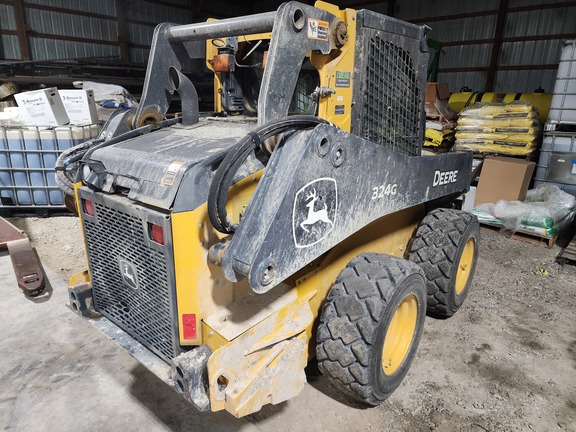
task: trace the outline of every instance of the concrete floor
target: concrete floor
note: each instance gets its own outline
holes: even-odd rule
[[[260,412],[245,419],[237,419],[225,412],[199,413],[156,377],[87,322],[72,313],[65,305],[68,301],[66,281],[57,273],[45,267],[48,282],[45,293],[37,299],[27,299],[17,287],[9,255],[0,251],[0,293],[2,297],[0,317],[0,431],[65,432],[121,432],[190,431],[215,432],[238,431],[244,432],[283,431],[340,431],[340,424],[357,423],[364,430],[370,430],[370,421],[362,420],[367,410],[335,394],[326,382],[316,386],[308,385],[298,398],[276,406],[267,406]]]
[[[45,295],[37,299],[26,299],[17,287],[9,256],[0,256],[0,293],[2,297],[0,317],[0,429],[7,431],[48,431],[52,432],[113,431],[173,431],[177,430],[220,431],[258,431],[256,427],[245,420],[238,420],[225,413],[198,413],[149,372],[92,327],[67,309],[67,283],[57,274],[45,268],[49,282]]]
[[[299,396],[277,406],[266,406],[262,411],[244,419],[237,419],[224,412],[199,414],[159,380],[89,324],[66,309],[67,285],[61,274],[46,268],[49,284],[46,293],[39,299],[26,299],[16,285],[9,256],[0,254],[0,431],[90,432],[171,431],[348,431],[499,431],[576,431],[576,269],[572,266],[559,267],[553,260],[560,248],[548,249],[526,244],[488,233],[483,235],[479,264],[472,291],[461,311],[449,320],[427,320],[419,351],[407,377],[395,393],[381,407],[369,408],[358,405],[335,392],[324,378],[308,375],[309,382]],[[49,235],[44,246],[39,236],[34,236],[44,263],[61,248],[48,240],[59,238]],[[66,259],[60,258],[54,265],[67,267]],[[544,267],[551,276],[542,276],[538,271]],[[44,225],[54,226],[55,221],[43,220]]]

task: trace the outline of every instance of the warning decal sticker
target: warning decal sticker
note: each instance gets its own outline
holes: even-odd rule
[[[162,184],[167,186],[171,186],[174,182],[176,177],[177,172],[178,172],[182,165],[184,165],[184,162],[172,162],[167,169],[162,180]]]
[[[323,40],[328,40],[329,23],[326,21],[308,18],[308,25],[307,34],[308,38],[312,39]]]
[[[336,87],[340,87],[349,88],[350,86],[351,75],[350,71],[336,71],[336,80],[335,85]]]

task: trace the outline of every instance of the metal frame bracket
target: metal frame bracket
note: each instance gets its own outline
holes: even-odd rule
[[[19,288],[23,291],[26,296],[33,297],[40,295],[45,289],[45,277],[38,258],[33,249],[27,236],[19,229],[4,219],[0,217],[0,248],[6,248],[9,252]]]

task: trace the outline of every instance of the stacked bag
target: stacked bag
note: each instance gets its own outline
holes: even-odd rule
[[[576,211],[576,197],[561,190],[556,186],[547,184],[528,191],[524,202],[501,200],[494,204],[482,204],[474,207],[473,212],[478,218],[479,222],[504,227],[513,232],[519,231],[531,233],[543,237],[554,237],[572,222]]]
[[[454,143],[454,129],[448,128],[439,130],[435,128],[427,127],[425,133],[424,147],[426,147],[433,151],[449,150]],[[428,126],[429,122],[427,122],[427,126]]]
[[[484,104],[478,103],[471,107],[463,109],[458,120],[458,125],[456,129],[456,143],[453,150],[461,150],[472,151],[477,154],[493,154],[528,157],[534,154],[538,147],[538,141],[541,131],[537,110],[532,104],[519,101],[508,103],[496,103]]]
[[[436,83],[430,82],[426,84],[426,99],[425,103],[426,123],[425,140],[423,144],[424,148],[432,153],[442,153],[450,150],[454,143],[454,133],[456,113],[450,108],[448,101],[450,94],[447,83]]]

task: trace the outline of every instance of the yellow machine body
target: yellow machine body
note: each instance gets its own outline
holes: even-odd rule
[[[356,35],[356,12],[352,9],[340,10],[337,6],[321,1],[316,1],[315,7],[328,11],[341,19],[347,26],[349,43],[345,44],[336,55],[332,54],[324,55],[320,53],[314,52],[309,55],[310,62],[315,66],[318,72],[320,87],[332,88],[336,89],[336,94],[320,99],[318,109],[318,116],[327,120],[346,131],[350,131],[351,123],[350,110],[344,115],[336,115],[335,105],[351,106],[352,102],[353,82],[352,78],[349,87],[335,87],[336,76],[338,71],[348,71],[353,78],[355,46],[354,42]],[[214,72],[214,112],[219,112],[223,110],[221,95],[223,91],[222,74],[218,72]],[[218,53],[218,43],[223,43],[212,39],[206,41],[206,65],[210,70],[214,71],[214,58]],[[239,45],[261,41],[268,42],[271,36],[270,32],[243,36],[239,38]],[[215,21],[213,18],[208,21]]]
[[[424,207],[414,207],[381,219],[367,226],[279,287],[265,294],[255,295],[246,282],[232,283],[223,277],[218,267],[211,263],[208,257],[209,247],[222,239],[223,235],[211,227],[206,210],[206,204],[193,211],[171,214],[176,287],[181,346],[207,345],[213,353],[208,362],[208,379],[210,386],[210,406],[212,411],[225,410],[239,417],[258,411],[264,404],[281,402],[299,394],[306,381],[304,369],[309,359],[314,357],[315,344],[314,325],[322,305],[337,276],[351,259],[366,251],[376,252],[404,257],[424,212]],[[229,213],[236,219],[248,203],[261,175],[261,171],[232,186],[228,205]],[[183,315],[195,314],[197,331],[195,339],[184,339]],[[71,286],[89,282],[88,271],[75,275],[70,281]],[[222,381],[232,384],[220,390]]]
[[[255,294],[246,279],[234,283],[224,276],[217,257],[211,256],[211,248],[229,237],[213,228],[208,215],[208,205],[204,203],[192,210],[159,210],[170,226],[173,267],[173,276],[180,348],[207,346],[211,353],[206,360],[209,406],[212,411],[225,410],[238,417],[258,411],[263,405],[279,403],[297,395],[306,381],[304,367],[315,354],[316,341],[315,326],[323,304],[337,277],[351,260],[364,252],[375,252],[407,259],[411,242],[419,225],[426,213],[425,204],[419,204],[396,212],[370,223],[326,252],[271,290],[262,294]],[[318,72],[319,88],[331,89],[332,93],[318,97],[317,116],[350,133],[352,126],[351,109],[340,114],[338,106],[353,107],[357,13],[351,9],[342,9],[319,0],[314,7],[330,12],[346,25],[348,41],[326,55],[318,51],[309,52],[308,59]],[[226,207],[230,220],[240,222],[265,170],[261,170],[244,177],[229,189]],[[223,85],[221,72],[214,72],[215,111],[222,111],[221,96]],[[213,58],[218,55],[218,43],[213,39],[206,42],[206,66],[214,71]],[[240,44],[271,40],[270,32],[237,37]],[[71,285],[86,285],[91,278],[86,271],[71,279]],[[347,73],[348,85],[340,86],[336,83],[341,73]],[[381,194],[396,193],[395,186],[381,187]],[[465,103],[471,94],[462,93],[454,98]],[[493,94],[484,94],[483,101],[493,101]],[[450,171],[450,177],[446,176],[455,182],[458,171]],[[78,183],[76,189],[77,203],[81,201]],[[80,204],[77,210],[82,218]],[[130,201],[122,196],[119,200]]]
[[[208,362],[210,408],[214,411],[225,409],[238,417],[258,411],[264,404],[281,402],[297,395],[306,381],[304,367],[314,353],[313,325],[329,290],[337,276],[350,260],[363,251],[371,251],[403,256],[424,212],[422,208],[414,208],[377,221],[344,242],[282,286],[262,295],[254,295],[246,281],[232,283],[223,276],[219,268],[208,259],[209,248],[225,236],[211,226],[205,204],[192,211],[172,214],[171,219],[174,256],[174,272],[180,341],[181,346],[207,345],[213,353]],[[319,1],[315,6],[333,13],[347,23],[349,42],[335,55],[312,54],[308,57],[318,72],[320,86],[335,88],[336,72],[347,71],[353,77],[356,12],[352,9],[340,10],[336,6]],[[351,106],[353,86],[352,81],[349,86],[337,88],[337,93],[331,97],[321,98],[318,105],[318,116],[326,119],[344,130],[350,131],[351,115],[334,115],[336,104]],[[258,172],[235,184],[230,190],[227,205],[228,214],[237,221],[248,204],[263,172]],[[221,95],[222,89],[221,73],[214,71],[214,111],[222,111]],[[213,59],[217,54],[218,44],[211,40],[206,41],[206,66],[213,71]],[[195,316],[195,337],[186,339],[184,330],[184,316]],[[270,32],[239,37],[239,44],[270,40]],[[71,279],[71,285],[90,281],[88,273],[84,272]],[[224,391],[220,390],[223,380],[227,384]]]
[[[222,276],[218,268],[208,260],[208,248],[223,236],[210,227],[205,205],[194,211],[174,214],[172,218],[176,283],[179,317],[191,313],[197,314],[198,324],[197,340],[180,340],[182,345],[207,345],[213,353],[208,362],[208,376],[210,392],[210,406],[213,411],[225,409],[236,416],[243,416],[259,410],[266,403],[277,403],[295,396],[300,392],[305,382],[304,368],[309,359],[314,356],[315,341],[313,324],[327,295],[337,276],[351,259],[365,251],[378,252],[403,257],[418,225],[424,214],[424,208],[417,207],[389,216],[370,225],[339,245],[299,274],[265,294],[255,295],[246,282],[231,283]],[[237,215],[246,204],[259,179],[257,175],[248,178],[233,187],[229,202],[231,213]],[[226,383],[225,390],[220,390],[222,381]]]

